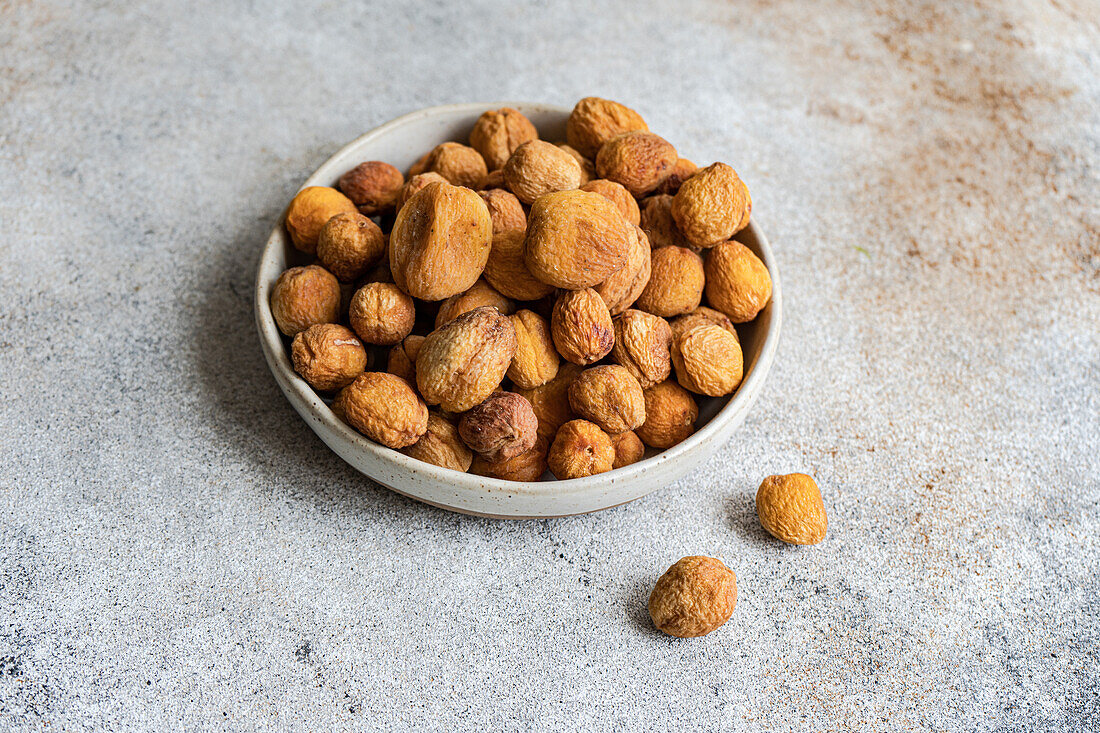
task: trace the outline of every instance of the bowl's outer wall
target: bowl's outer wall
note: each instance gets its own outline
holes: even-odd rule
[[[255,315],[263,352],[281,390],[304,420],[333,451],[362,473],[400,493],[445,508],[478,515],[512,518],[563,516],[594,511],[626,503],[677,480],[707,461],[730,437],[743,420],[762,387],[776,351],[781,319],[782,296],[777,268],[768,243],[754,222],[736,237],[765,261],[773,280],[773,299],[753,323],[739,329],[745,357],[745,379],[733,398],[700,399],[700,429],[684,442],[639,463],[585,479],[532,483],[510,482],[461,473],[424,463],[371,442],[338,419],[316,393],[293,370],[284,341],[275,324],[269,306],[271,288],[282,271],[298,260],[280,219],[263,250],[256,277]],[[417,111],[370,131],[336,153],[302,185],[333,185],[342,173],[365,160],[384,160],[406,170],[421,154],[444,140],[465,141],[477,117],[485,110],[508,106],[518,108],[534,122],[544,140],[563,141],[568,108],[526,103],[508,102],[444,106]]]

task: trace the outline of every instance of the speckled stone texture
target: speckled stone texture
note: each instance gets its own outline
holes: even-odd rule
[[[1100,4],[1080,0],[955,4],[889,2],[502,3],[317,2],[107,3],[0,1],[0,728],[12,730],[907,730],[1100,730]],[[299,183],[337,148],[366,129],[423,105],[514,98],[569,104],[588,93],[624,100],[693,161],[727,160],[743,175],[781,266],[788,315],[778,357],[763,397],[734,441],[701,471],[634,504],[587,517],[510,523],[458,516],[402,498],[361,477],[325,448],[282,398],[262,359],[249,306],[259,247]],[[740,600],[729,624],[707,638],[677,641],[651,629],[644,602],[656,577],[681,555],[719,555],[738,573]],[[757,526],[752,496],[763,475],[797,470],[816,475],[831,516],[828,540],[815,548],[780,547]]]

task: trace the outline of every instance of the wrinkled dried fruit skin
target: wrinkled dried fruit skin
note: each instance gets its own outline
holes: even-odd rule
[[[597,174],[601,177],[622,184],[634,197],[641,197],[655,190],[671,173],[678,159],[675,148],[661,137],[649,132],[636,131],[620,134],[609,140],[600,148],[595,160]]]
[[[423,300],[436,301],[467,290],[476,282],[485,266],[492,242],[492,224],[485,202],[472,190],[443,183],[432,183],[414,195],[399,211],[389,240],[389,262],[395,283],[408,294]]]
[[[285,335],[291,337],[315,324],[336,322],[339,315],[341,300],[340,284],[335,277],[321,266],[292,267],[281,274],[272,290],[270,303],[272,314],[280,331]]]
[[[376,372],[367,372],[360,375],[340,393],[340,398],[346,421],[357,430],[376,442],[398,450],[414,443],[427,431],[428,411],[424,403],[404,380],[391,374]]]
[[[559,368],[559,355],[555,349],[551,335],[550,326],[546,319],[529,310],[521,310],[510,317],[516,333],[516,351],[507,373],[508,378],[520,389],[532,389],[548,382],[556,376]]]
[[[504,180],[503,169],[491,170],[482,182],[479,190],[482,191],[496,190],[497,189],[506,191],[506,185]]]
[[[311,254],[315,253],[320,230],[329,219],[338,214],[357,211],[354,203],[343,194],[333,188],[318,186],[312,186],[301,189],[289,205],[285,215],[285,225],[295,247],[301,251]]]
[[[404,177],[398,169],[387,163],[379,161],[367,161],[346,172],[338,181],[338,187],[358,208],[361,213],[368,216],[374,216],[392,209],[405,181]]]
[[[813,479],[806,474],[770,475],[761,483],[756,496],[756,505],[759,519],[765,530],[778,539],[791,544],[809,545],[818,544],[824,540],[827,532],[827,517],[820,491]]]
[[[579,153],[580,152],[566,144],[558,144],[558,147],[571,155],[578,163],[582,169],[582,185],[587,183],[595,178],[595,170],[593,162]]]
[[[723,163],[716,163],[701,170],[685,182],[673,198],[671,212],[676,224],[690,242],[699,247],[710,247],[731,237],[747,225],[751,212],[751,200],[746,186],[737,175],[733,168]]]
[[[739,341],[739,336],[734,325],[725,314],[715,309],[704,306],[700,306],[691,312],[674,318],[670,323],[673,339],[677,339],[688,331],[697,326],[706,325],[717,325],[731,333]]]
[[[683,183],[698,172],[698,167],[691,161],[683,158],[679,158],[668,177],[661,183],[655,191],[658,194],[664,194],[675,195],[679,190]]]
[[[518,229],[511,229],[494,235],[490,253],[485,266],[484,277],[503,294],[520,301],[530,301],[542,298],[554,292],[555,287],[542,282],[531,273],[527,266],[525,256],[525,231]]]
[[[413,299],[400,290],[396,285],[389,283],[367,283],[355,293],[350,303],[348,316],[351,327],[365,343],[377,345],[392,345],[400,342],[411,333],[415,323],[416,313]]]
[[[653,250],[651,256],[651,274],[648,284],[635,303],[636,308],[664,317],[669,317],[694,311],[700,304],[705,285],[704,266],[701,256],[686,248],[670,246]]]
[[[366,369],[366,350],[350,329],[334,324],[317,324],[297,333],[290,347],[290,359],[294,364],[294,369],[314,389],[320,392],[339,390],[350,383]]]
[[[743,356],[737,337],[718,325],[700,325],[688,331],[672,342],[671,356],[678,382],[689,391],[715,397],[732,393],[740,385],[743,375]]]
[[[648,131],[648,126],[637,112],[619,103],[595,97],[587,97],[579,101],[571,113],[567,122],[566,133],[568,145],[587,158],[592,159],[606,141],[619,134],[630,131]]]
[[[563,480],[591,476],[612,470],[615,454],[610,436],[595,424],[586,420],[579,419],[569,421],[560,427],[550,447],[547,458],[549,468],[556,478]]]
[[[343,282],[353,281],[361,277],[377,263],[385,253],[385,239],[381,230],[372,220],[360,213],[345,212],[332,217],[319,231],[316,253],[323,266]]]
[[[614,329],[609,310],[600,296],[590,288],[585,290],[564,291],[558,298],[553,309],[551,320],[551,332],[556,349],[563,358],[575,364],[584,366],[600,360],[610,352],[614,344]]]
[[[549,447],[549,441],[540,435],[531,449],[513,458],[498,462],[490,462],[480,455],[475,455],[469,472],[479,475],[506,480],[522,482],[532,482],[539,481],[547,469],[547,455]]]
[[[409,335],[400,343],[392,347],[388,355],[386,371],[404,379],[411,385],[416,385],[415,366],[415,361],[425,337],[418,335]]]
[[[747,246],[732,240],[717,245],[710,251],[706,264],[706,291],[709,304],[724,313],[735,323],[744,323],[752,320],[767,304],[771,296],[772,288],[771,279],[766,266]]]
[[[426,431],[417,442],[400,451],[406,455],[431,464],[461,472],[468,471],[473,459],[473,453],[461,440],[456,427],[450,422],[435,412],[429,412]]]
[[[505,184],[523,203],[530,204],[543,195],[559,191],[577,189],[582,183],[583,172],[579,163],[567,152],[550,143],[539,140],[533,140],[518,147],[503,167]]]
[[[638,462],[644,458],[645,446],[632,430],[610,436],[615,453],[613,465],[614,470]]]
[[[491,218],[494,235],[510,230],[526,231],[526,214],[518,198],[510,192],[501,188],[486,189],[478,193],[486,203]]]
[[[512,108],[503,108],[496,110],[486,111],[479,118],[470,133],[470,145],[481,154],[490,171],[502,168],[516,148],[522,144],[538,138],[537,128],[520,112]]]
[[[662,318],[639,310],[631,309],[614,319],[615,343],[611,353],[612,360],[627,369],[638,381],[641,387],[645,389],[668,378],[671,372],[671,360],[670,353],[672,336],[669,324]]]
[[[624,187],[620,184],[606,179],[596,179],[582,185],[581,190],[600,194],[612,202],[628,222],[636,226],[640,224],[640,213],[639,206],[633,195]]]
[[[736,575],[718,559],[702,556],[689,556],[677,561],[658,580],[649,598],[648,610],[656,628],[670,635],[683,638],[704,636],[722,626],[731,616],[737,601]]]
[[[645,403],[642,389],[637,380],[624,367],[617,365],[604,365],[586,369],[573,382],[568,391],[569,402],[574,412],[581,417],[594,423],[612,436],[639,427],[645,420]]]
[[[639,438],[648,446],[659,449],[667,449],[681,442],[693,433],[695,421],[698,417],[698,408],[690,393],[674,381],[666,380],[643,390],[646,413],[646,422],[635,430]]]
[[[432,183],[448,183],[447,180],[437,173],[433,172],[426,172],[414,175],[411,175],[400,191],[395,202],[395,209],[399,211],[411,197]]]
[[[338,390],[351,383],[367,366],[367,354],[362,344],[353,332],[342,326],[330,323],[314,325],[294,337],[291,348],[292,361],[295,371],[315,389],[319,391]]]
[[[406,174],[406,178],[410,179],[415,176],[428,172],[427,163],[432,151],[428,151],[422,155],[411,165]]]
[[[498,463],[515,457],[531,449],[536,442],[538,421],[531,405],[524,397],[512,392],[495,392],[484,401],[463,414],[458,425],[459,435],[467,446],[491,463]]]
[[[420,348],[416,362],[417,385],[426,402],[431,405],[439,405],[447,412],[464,412],[485,400],[500,384],[514,356],[516,346],[515,333],[510,321],[494,307],[485,306],[466,313],[428,335]]]
[[[547,441],[547,445],[552,441],[559,427],[575,417],[568,400],[568,388],[580,373],[581,367],[568,362],[560,363],[557,375],[544,385],[531,389],[516,388],[517,393],[525,397],[531,404],[539,423],[538,430],[539,436]]]
[[[625,265],[634,232],[611,202],[599,194],[577,190],[552,193],[538,199],[531,207],[525,241],[525,258],[528,269],[540,281],[558,288],[577,290],[597,285]]]
[[[330,409],[334,415],[341,421],[347,423],[346,412],[344,408],[344,392],[346,387],[338,392],[337,393],[330,404]]]
[[[673,197],[669,195],[656,195],[645,198],[641,204],[641,227],[646,233],[653,249],[669,246],[691,247],[692,246],[683,235],[672,217],[671,208]]]
[[[435,327],[437,328],[465,313],[483,306],[492,306],[505,315],[513,313],[515,309],[514,304],[495,289],[483,279],[479,279],[471,288],[464,292],[450,297],[441,303],[435,321]]]
[[[616,272],[612,274],[604,281],[593,288],[604,300],[613,316],[620,314],[627,309],[640,297],[651,277],[651,248],[644,232],[639,227],[633,227],[634,235],[629,250],[626,264]]]
[[[426,162],[426,170],[436,172],[453,185],[475,189],[481,185],[488,172],[485,160],[474,148],[453,142],[444,142],[431,151]]]

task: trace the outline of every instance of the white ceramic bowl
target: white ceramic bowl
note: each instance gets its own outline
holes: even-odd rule
[[[330,448],[359,471],[397,492],[440,507],[466,513],[503,518],[555,517],[596,511],[629,502],[677,480],[704,464],[716,451],[726,446],[734,430],[741,425],[762,387],[775,355],[780,328],[782,299],[777,265],[764,235],[753,222],[736,237],[755,252],[768,267],[774,287],[771,302],[752,323],[738,328],[745,359],[745,378],[733,398],[701,398],[698,431],[678,445],[629,466],[589,478],[531,483],[511,482],[462,473],[421,462],[368,440],[335,417],[321,397],[293,371],[286,342],[275,325],[269,304],[271,289],[283,269],[306,261],[292,246],[281,219],[268,239],[259,264],[255,290],[255,317],[264,354],[279,386],[299,414]],[[357,138],[324,163],[303,185],[333,186],[340,175],[364,160],[385,160],[403,170],[409,167],[419,155],[446,140],[465,141],[477,117],[484,111],[510,105],[520,110],[536,125],[543,139],[562,142],[569,108],[528,103],[507,102],[452,105],[428,108],[400,117]]]

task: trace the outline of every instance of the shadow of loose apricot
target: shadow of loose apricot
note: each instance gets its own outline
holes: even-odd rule
[[[774,541],[762,527],[758,518],[753,494],[737,494],[729,500],[729,524],[732,529],[745,539],[754,543],[769,543]]]
[[[200,270],[197,310],[189,329],[189,342],[180,352],[199,381],[201,417],[215,428],[217,439],[227,442],[262,477],[261,490],[282,493],[284,498],[306,495],[324,510],[362,518],[381,515],[432,515],[432,522],[456,523],[485,520],[453,514],[415,501],[388,490],[356,471],[333,453],[305,424],[282,395],[264,360],[253,319],[253,281],[263,245],[281,210],[273,208],[259,213],[224,244],[209,254]]]
[[[630,624],[641,636],[654,640],[670,638],[655,628],[648,612],[648,598],[657,577],[639,576],[629,587],[623,598],[624,612]]]

